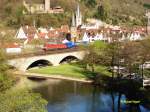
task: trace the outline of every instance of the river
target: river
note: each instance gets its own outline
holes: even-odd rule
[[[81,83],[77,82],[52,79],[38,81],[27,79],[22,79],[24,80],[20,81],[19,86],[26,86],[29,88],[33,89],[33,91],[41,94],[43,98],[47,100],[48,102],[47,108],[48,112],[150,112],[150,91],[148,90],[144,90],[144,92],[134,91],[128,91],[128,89],[126,89],[126,94],[118,92],[117,90],[113,91],[112,89],[106,89],[103,87],[97,87],[90,84]]]

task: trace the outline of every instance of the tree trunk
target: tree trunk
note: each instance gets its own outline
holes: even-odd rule
[[[144,64],[142,64],[142,81],[144,77]]]
[[[95,72],[95,68],[93,63],[91,67],[92,67],[92,72]]]
[[[121,98],[121,93],[119,91],[118,103],[118,112],[121,112],[120,108],[121,106],[120,102]]]
[[[113,93],[114,92],[111,92],[112,102],[112,112],[115,112],[115,100],[114,102],[115,99]]]
[[[114,79],[114,56],[112,56],[111,66],[112,68],[112,79]]]

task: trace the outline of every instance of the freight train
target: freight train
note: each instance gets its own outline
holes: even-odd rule
[[[72,48],[76,46],[74,42],[68,42],[64,44],[60,43],[48,43],[44,44],[43,49],[45,51],[52,50],[63,49]]]

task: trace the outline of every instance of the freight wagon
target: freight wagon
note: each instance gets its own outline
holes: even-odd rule
[[[75,43],[71,42],[69,42],[65,44],[59,43],[48,43],[44,44],[43,50],[47,51],[50,50],[64,49],[71,48],[75,47]]]

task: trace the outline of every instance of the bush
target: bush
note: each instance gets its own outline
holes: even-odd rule
[[[6,94],[0,94],[0,112],[47,112],[46,107],[47,102],[41,98],[42,97],[38,94],[33,93],[27,90],[23,90],[11,91],[9,90],[4,93]]]

